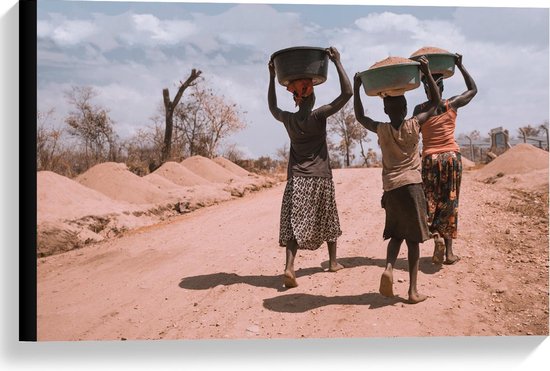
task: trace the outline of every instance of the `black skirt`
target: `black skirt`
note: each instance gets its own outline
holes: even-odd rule
[[[421,243],[429,239],[430,235],[427,222],[427,216],[426,201],[422,185],[422,183],[410,184],[383,193],[382,200],[382,206],[386,212],[385,228],[383,234],[383,239],[395,238],[407,240],[413,242]]]

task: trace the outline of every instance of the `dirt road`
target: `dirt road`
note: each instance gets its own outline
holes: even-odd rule
[[[339,240],[338,257],[346,269],[334,273],[324,272],[328,257],[326,248],[298,253],[296,264],[299,287],[284,289],[281,275],[284,265],[284,249],[278,246],[279,211],[284,184],[245,197],[195,211],[157,225],[128,232],[116,239],[38,260],[38,340],[175,339],[310,338],[487,335],[548,335],[548,194],[529,193],[474,181],[471,173],[465,171],[460,204],[459,239],[455,241],[455,252],[463,258],[457,265],[438,267],[431,264],[432,242],[421,244],[419,291],[430,296],[427,301],[414,305],[406,304],[408,282],[406,246],[402,247],[395,274],[395,298],[384,298],[378,292],[379,277],[383,270],[387,242],[381,240],[385,212],[380,208],[381,186],[380,169],[348,169],[334,171],[336,194],[343,234]]]

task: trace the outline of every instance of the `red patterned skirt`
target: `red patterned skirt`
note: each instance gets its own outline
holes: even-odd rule
[[[425,156],[422,160],[422,173],[423,185],[427,203],[428,220],[429,228],[432,233],[438,232],[441,237],[449,239],[456,239],[457,235],[459,198],[462,172],[461,154],[457,152],[445,152]]]

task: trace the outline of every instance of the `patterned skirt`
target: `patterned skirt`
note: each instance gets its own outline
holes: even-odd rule
[[[457,239],[458,211],[459,197],[462,173],[462,169],[461,154],[457,152],[445,152],[424,156],[422,162],[422,175],[424,190],[426,196],[429,228],[432,233],[438,232],[443,238],[452,239]]]
[[[413,242],[421,243],[430,238],[426,214],[426,201],[421,183],[416,184],[409,184],[383,193],[381,204],[386,213],[385,226],[383,234],[384,239],[394,238],[401,239]]]
[[[286,246],[287,241],[296,240],[299,249],[316,250],[325,242],[335,242],[342,233],[340,229],[339,219],[336,205],[334,184],[332,178],[292,176],[288,181],[283,196],[281,211],[279,242],[280,246]]]

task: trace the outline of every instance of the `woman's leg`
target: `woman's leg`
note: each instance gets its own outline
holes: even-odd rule
[[[336,258],[337,246],[337,242],[335,241],[333,242],[327,242],[328,247],[329,259],[329,269],[327,269],[331,272],[335,272],[343,268],[344,268],[341,264],[337,262]]]
[[[395,265],[400,249],[403,240],[396,238],[391,238],[387,246],[386,267],[381,277],[379,292],[383,295],[389,297],[393,297],[393,268]]]
[[[452,265],[453,264],[457,263],[460,259],[461,258],[453,253],[452,244],[453,240],[450,238],[445,238],[445,245],[446,249],[445,252],[446,260],[445,258],[444,264]]]
[[[417,288],[417,280],[419,264],[419,244],[415,242],[406,241],[408,249],[408,258],[409,272],[410,282],[408,294],[409,296],[408,302],[412,304],[418,303],[427,299],[427,295],[419,294]]]
[[[284,283],[285,287],[290,288],[298,286],[296,279],[294,268],[294,262],[297,251],[298,246],[296,240],[289,240],[286,244],[286,261],[284,275]]]

